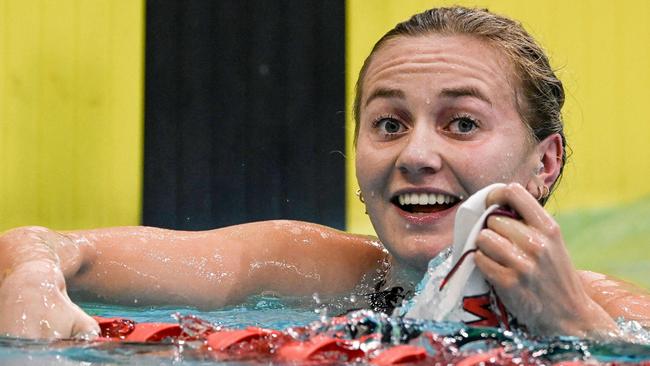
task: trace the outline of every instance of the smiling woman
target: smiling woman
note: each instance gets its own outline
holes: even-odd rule
[[[560,111],[564,98],[562,85],[553,73],[543,52],[517,22],[484,10],[456,7],[427,10],[400,24],[377,43],[360,74],[355,109],[357,121],[357,176],[366,208],[383,247],[374,238],[340,232],[319,225],[290,221],[260,222],[194,233],[140,227],[116,228],[59,233],[43,228],[18,228],[0,236],[0,269],[4,275],[0,289],[0,331],[26,337],[64,337],[97,331],[97,325],[68,299],[67,290],[77,298],[140,304],[186,304],[211,307],[239,302],[252,294],[271,291],[281,295],[311,295],[314,291],[327,295],[368,295],[369,305],[394,305],[404,293],[389,286],[413,287],[412,281],[422,276],[431,260],[451,244],[457,206],[482,188],[496,182],[510,183],[489,193],[485,203],[513,208],[521,218],[491,217],[477,239],[476,264],[507,307],[530,331],[544,335],[566,334],[591,337],[616,336],[615,317],[621,316],[650,325],[650,298],[615,281],[602,282],[603,278],[574,270],[558,225],[541,205],[561,174],[565,156]],[[619,307],[611,307],[603,300],[617,290]]]
[[[450,243],[456,205],[444,205],[445,199],[456,202],[492,182],[518,182],[529,185],[537,164],[547,156],[548,186],[552,184],[559,173],[557,157],[561,155],[560,136],[555,136],[538,147],[534,145],[515,105],[515,93],[508,78],[511,67],[501,53],[481,40],[466,36],[421,35],[416,37],[388,39],[373,55],[359,89],[368,93],[369,97],[364,99],[362,91],[357,148],[357,175],[372,222],[383,242],[399,260],[424,269],[431,258]],[[441,195],[443,205],[428,202],[428,194]],[[400,196],[411,197],[409,205],[394,205]],[[420,195],[427,195],[426,208],[419,200]]]

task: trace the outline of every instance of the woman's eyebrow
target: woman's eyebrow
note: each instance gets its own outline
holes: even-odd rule
[[[380,88],[373,91],[365,102],[365,107],[373,100],[379,98],[392,98],[405,99],[405,93],[398,89],[394,89]]]
[[[492,101],[478,89],[470,86],[464,87],[442,89],[439,95],[442,97],[452,98],[469,97],[473,97],[483,101],[492,106]],[[372,92],[366,101],[364,106],[367,106],[372,100],[380,98],[392,98],[405,99],[405,93],[400,89],[378,88]]]
[[[479,91],[481,90],[474,87],[460,87],[456,88],[446,88],[441,91],[439,95],[442,97],[455,98],[465,97],[467,96],[476,98],[481,100],[492,106],[492,103],[489,98]]]

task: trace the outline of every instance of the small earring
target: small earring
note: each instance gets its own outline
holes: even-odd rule
[[[365,200],[363,196],[362,192],[359,188],[355,193],[359,199],[362,204],[363,202],[364,206],[364,210],[366,215],[368,214],[367,207],[366,205],[365,207]]]
[[[537,199],[540,200],[546,199],[550,195],[550,191],[548,187],[545,185],[540,185],[542,186],[537,186],[538,195]]]
[[[365,200],[362,193],[361,189],[357,189],[356,193],[355,193],[358,198],[359,198],[360,202],[365,203]]]

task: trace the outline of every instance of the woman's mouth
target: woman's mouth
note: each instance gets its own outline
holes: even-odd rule
[[[452,207],[459,201],[458,197],[439,193],[403,193],[396,196],[390,201],[404,211],[410,213],[433,213],[446,210]]]

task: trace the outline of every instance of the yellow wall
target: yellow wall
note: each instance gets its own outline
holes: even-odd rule
[[[0,230],[20,225],[37,224],[61,229],[133,224],[139,223],[142,152],[144,5],[143,0],[0,0]]]
[[[356,75],[375,41],[395,24],[428,7],[454,4],[483,7],[519,20],[548,49],[553,66],[560,69],[559,76],[564,81],[568,96],[564,111],[568,140],[574,151],[559,189],[549,206],[553,212],[564,212],[577,208],[616,204],[648,195],[650,191],[650,115],[647,111],[650,82],[650,25],[646,17],[650,12],[650,1],[532,1],[510,0],[476,1],[349,0],[347,4],[347,90],[348,112],[351,107]],[[372,233],[372,229],[354,193],[357,188],[354,170],[352,142],[353,120],[348,113],[348,138],[347,145],[348,167],[347,224],[350,231]]]

